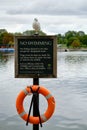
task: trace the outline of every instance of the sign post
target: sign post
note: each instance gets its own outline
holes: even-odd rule
[[[39,104],[39,95],[38,93],[37,98],[34,94],[34,100],[36,98],[36,99],[33,104],[33,116],[38,116],[38,112]],[[39,85],[39,78],[33,78],[33,85]],[[37,124],[33,124],[33,130],[39,130],[39,124],[35,125]],[[38,108],[37,109],[37,107],[38,107]]]
[[[57,76],[57,40],[56,36],[40,36],[36,35],[38,36],[15,36],[15,77],[18,78],[33,78],[33,85],[39,85],[39,78],[56,78]],[[36,95],[34,95],[34,99],[36,99],[33,104],[33,116],[38,116],[39,100],[39,94],[36,98]],[[34,124],[33,126],[33,130],[39,130],[39,124]]]

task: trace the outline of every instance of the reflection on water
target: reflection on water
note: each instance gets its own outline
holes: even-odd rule
[[[11,59],[14,54],[12,52],[11,54],[9,53],[0,52],[0,68],[1,66],[3,70],[3,65],[7,64],[9,61],[10,59],[11,61]]]
[[[8,56],[4,53],[0,53],[0,63],[3,64],[3,63],[8,61]]]
[[[50,90],[54,96],[56,101],[56,109],[54,114],[52,118],[45,123],[44,123],[42,128],[39,129],[46,130],[47,129],[54,130],[52,129],[59,130],[87,130],[87,52],[61,52],[59,53],[58,54],[58,78],[54,79],[40,79],[40,85],[44,86]],[[15,106],[15,101],[18,93],[28,85],[32,85],[32,79],[15,79],[14,76],[14,56],[12,55],[0,54],[0,130],[32,130],[32,125],[28,124],[30,126],[26,127],[25,123],[17,114]],[[45,102],[43,105],[44,99],[40,98],[40,108],[42,112],[43,112],[46,107],[46,106]],[[25,101],[26,109],[27,111],[29,106],[28,102],[31,102],[29,101]]]
[[[86,70],[87,62],[87,52],[66,52],[68,53],[63,54],[65,53],[61,54],[59,54],[60,63],[59,61],[60,66],[58,67],[60,67],[59,71],[61,72],[59,73],[63,75],[63,78],[67,78],[68,75],[68,79],[70,77],[74,78],[77,77],[87,77],[87,68]],[[66,76],[64,75],[67,74]],[[61,57],[62,55],[62,59]]]

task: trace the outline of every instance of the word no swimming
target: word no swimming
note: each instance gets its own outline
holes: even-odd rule
[[[51,46],[52,45],[52,41],[20,41],[20,45],[35,45],[35,46],[39,45],[43,45],[43,46],[47,45]]]

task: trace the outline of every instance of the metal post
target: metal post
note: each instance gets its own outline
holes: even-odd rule
[[[37,100],[34,100],[33,105],[33,116],[38,116],[38,112],[39,104],[39,96],[38,94]],[[39,85],[39,78],[33,78],[33,85]],[[39,124],[33,124],[33,130],[39,130]],[[36,99],[36,95],[34,95],[34,99]],[[37,107],[38,107],[38,108],[37,109]]]

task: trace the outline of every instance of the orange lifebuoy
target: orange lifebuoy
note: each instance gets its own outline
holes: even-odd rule
[[[55,108],[55,102],[54,98],[47,89],[41,86],[39,86],[40,87],[38,91],[38,93],[42,94],[46,99],[48,103],[48,107],[45,113],[41,115],[40,114],[41,123],[45,122],[51,117],[54,112]],[[25,89],[20,92],[16,100],[16,108],[18,113],[23,120],[27,121],[28,115],[25,111],[23,105],[24,98],[28,95],[31,95],[32,94],[31,90],[29,86],[28,85]],[[30,115],[29,120],[28,122],[34,124],[39,124],[40,122],[38,115],[37,117],[31,116]],[[32,88],[33,91],[36,91],[38,88],[38,86],[39,85],[33,85]]]

